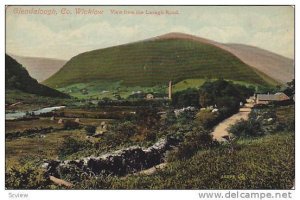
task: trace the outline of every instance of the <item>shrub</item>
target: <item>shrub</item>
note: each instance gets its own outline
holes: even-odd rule
[[[179,145],[177,150],[174,151],[168,155],[168,159],[169,161],[182,160],[187,159],[193,156],[197,151],[202,150],[208,149],[217,145],[218,143],[214,141],[213,140],[211,135],[207,132],[201,129],[196,129],[198,130],[194,130],[185,136],[184,142],[183,142]]]
[[[199,92],[197,89],[193,89],[189,88],[188,89],[174,93],[172,96],[172,103],[171,101],[172,106],[179,108],[190,106],[199,107]]]
[[[96,130],[96,126],[91,125],[87,125],[86,127],[85,125],[85,130],[88,136],[89,135],[90,136],[95,134]]]
[[[79,123],[73,121],[67,120],[63,125],[64,129],[69,130],[75,129],[79,128]]]
[[[199,125],[204,127],[205,128],[212,128],[217,122],[218,124],[218,114],[215,112],[211,112],[211,110],[205,109],[207,110],[202,110],[197,113],[196,116],[196,123],[200,124]]]
[[[252,119],[246,120],[248,121],[241,119],[243,120],[238,121],[237,123],[233,125],[229,128],[229,132],[237,136],[251,136],[255,137],[264,135],[264,132],[261,124],[259,121]]]
[[[46,187],[50,184],[50,180],[46,177],[44,169],[40,169],[35,166],[34,166],[29,163],[26,164],[20,167],[16,167],[8,169],[5,173],[5,187],[8,189],[41,189]]]
[[[130,121],[125,121],[125,122],[118,124],[115,128],[115,130],[117,134],[118,135],[126,137],[130,137],[134,135],[137,131],[137,126]]]
[[[89,142],[76,139],[71,137],[67,137],[63,142],[63,143],[60,147],[58,151],[59,157],[60,159],[64,159],[67,156],[77,152],[85,149],[93,147],[91,146],[93,145]]]
[[[187,110],[187,111],[182,112],[178,115],[177,120],[178,123],[183,124],[193,123],[194,119],[195,119],[196,111]]]

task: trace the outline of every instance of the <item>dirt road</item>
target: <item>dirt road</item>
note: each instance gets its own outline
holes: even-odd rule
[[[218,141],[224,141],[226,140],[222,137],[229,135],[229,133],[227,129],[232,125],[236,123],[238,120],[242,119],[247,120],[248,118],[249,113],[250,113],[253,106],[253,104],[251,103],[247,103],[243,106],[245,107],[240,108],[240,111],[236,114],[235,114],[219,123],[214,129],[213,133],[212,131],[213,138],[217,140]]]

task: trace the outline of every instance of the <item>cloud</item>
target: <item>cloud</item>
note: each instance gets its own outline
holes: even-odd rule
[[[286,6],[282,7],[205,7],[170,7],[170,9],[176,9],[180,10],[181,15],[171,16],[162,15],[160,16],[113,16],[109,14],[110,7],[101,7],[108,13],[102,16],[79,16],[75,15],[65,16],[60,15],[52,16],[16,15],[12,14],[12,9],[8,9],[6,17],[6,43],[7,51],[19,55],[62,58],[63,59],[68,59],[82,52],[137,41],[169,32],[183,32],[225,43],[240,43],[257,46],[283,55],[289,57],[294,57],[294,25],[293,20],[294,10]],[[121,9],[147,9],[150,7],[113,7]],[[168,9],[168,7],[151,7],[152,10]]]

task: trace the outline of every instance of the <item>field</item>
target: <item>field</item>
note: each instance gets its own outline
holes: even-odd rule
[[[175,84],[174,83],[173,90],[175,92],[185,90],[189,88],[194,88],[198,89],[199,88],[207,81],[214,81],[218,79],[186,79],[184,80],[179,82]],[[253,84],[243,81],[239,81],[229,80],[227,81],[231,81],[236,84],[243,85],[248,87],[250,86],[254,87],[254,88],[259,86],[259,84]]]
[[[117,98],[128,99],[132,95],[140,92],[144,94],[144,96],[149,93],[154,94],[158,94],[163,97],[168,97],[168,83],[160,86],[158,85],[150,87],[134,86],[125,86],[122,82],[106,81],[95,81],[88,83],[79,83],[60,88],[57,89],[62,92],[63,92],[79,99],[103,99],[107,98],[112,99],[119,99]],[[186,79],[173,84],[172,87],[173,92],[183,91],[189,88],[194,88],[198,89],[207,81],[214,81],[218,79],[204,79],[198,78],[196,79]],[[248,87],[251,86],[255,88],[261,86],[260,84],[252,84],[244,81],[240,81],[228,80],[234,82],[232,83],[243,85]]]
[[[96,126],[101,124],[100,123],[104,121],[108,123],[113,120],[107,120],[91,118],[86,118],[80,119],[81,128],[73,130],[66,130],[63,128],[63,124],[58,124],[59,119],[75,121],[75,118],[67,118],[61,117],[51,121],[49,117],[42,118],[30,120],[18,120],[6,121],[6,135],[12,134],[16,132],[22,132],[30,130],[35,130],[36,134],[31,136],[26,136],[18,137],[14,139],[6,139],[6,163],[8,168],[20,162],[25,159],[29,160],[40,159],[38,160],[47,159],[57,159],[58,154],[58,150],[64,140],[68,137],[74,137],[82,141],[86,141],[86,131],[82,128],[86,125],[92,125]],[[48,133],[43,133],[42,130],[50,127],[55,129]]]
[[[166,97],[167,95],[167,82],[166,85],[158,86],[147,87],[137,86],[126,86],[121,83],[123,82],[117,81],[92,81],[94,82],[86,83],[79,83],[60,88],[57,89],[60,91],[66,93],[74,97],[81,99],[85,99],[89,98],[94,99],[101,99],[105,98],[114,99],[122,98],[125,99],[129,97],[130,95],[137,94],[140,92],[146,93],[154,93],[165,94]]]
[[[54,98],[41,96],[34,94],[26,93],[19,90],[8,90],[8,88],[5,92],[5,96],[6,112],[9,111],[24,111],[35,110],[40,109],[44,107],[49,107],[59,105],[67,105],[65,104],[72,105],[74,102],[77,106],[80,102],[76,102],[71,99],[59,98]],[[12,105],[12,104],[17,104],[13,106]]]
[[[274,188],[281,189],[288,189],[293,187],[293,180],[295,176],[294,172],[295,168],[294,158],[295,150],[294,135],[290,133],[277,133],[279,134],[266,136],[258,139],[247,139],[237,142],[233,152],[230,151],[230,147],[225,146],[220,148],[206,151],[200,151],[190,159],[182,161],[172,162],[168,164],[166,168],[153,175],[144,175],[130,176],[120,180],[111,180],[111,187],[118,189],[133,189],[137,188],[142,189],[229,189],[270,189]]]
[[[145,41],[82,53],[74,57],[62,68],[55,74],[44,82],[47,86],[55,88],[65,87],[77,83],[88,83],[100,80],[103,81],[123,81],[122,84],[129,86],[145,86],[166,85],[171,80],[175,83],[188,78],[221,78],[240,81],[245,81],[257,84],[266,84],[270,82],[266,77],[256,73],[253,69],[228,52],[209,44],[195,42],[186,40],[166,39],[167,40],[149,41]]]

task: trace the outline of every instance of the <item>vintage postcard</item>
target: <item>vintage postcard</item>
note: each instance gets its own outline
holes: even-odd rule
[[[283,6],[22,6],[12,5],[5,7],[5,188],[9,190],[22,189],[74,190],[125,189],[176,189],[211,190],[256,189],[289,190],[295,187],[295,96],[294,22],[295,8],[289,5]]]

